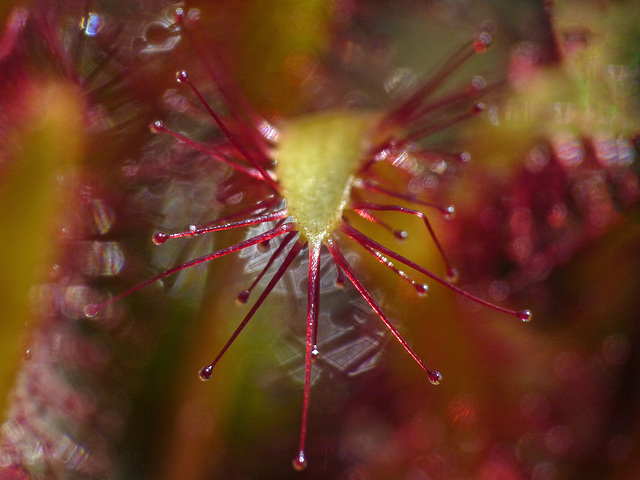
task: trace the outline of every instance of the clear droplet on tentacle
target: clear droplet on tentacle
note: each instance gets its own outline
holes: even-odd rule
[[[486,109],[486,105],[483,103],[481,102],[474,104],[471,110],[472,114],[477,115],[481,113]]]
[[[307,461],[304,452],[299,452],[299,454],[294,458],[292,463],[295,470],[298,471],[303,471],[307,466]]]
[[[89,318],[93,318],[97,316],[100,310],[100,305],[98,304],[89,304],[85,306],[84,311],[85,316]]]
[[[408,233],[406,231],[402,230],[393,230],[393,235],[399,240],[403,240],[407,238],[408,237]]]
[[[209,366],[203,367],[199,372],[199,376],[200,380],[205,381],[210,380],[211,376],[212,376],[213,368],[210,364]]]
[[[447,270],[446,275],[445,277],[448,282],[452,283],[456,283],[459,279],[459,273],[457,269],[453,267],[452,267]]]
[[[154,133],[158,134],[166,132],[166,128],[161,120],[157,120],[149,125],[149,128],[152,133]]]
[[[429,291],[429,286],[426,284],[421,284],[416,282],[414,285],[414,289],[415,288],[418,295],[419,296],[423,297],[428,295]]]
[[[487,32],[482,32],[474,43],[473,45],[474,49],[477,53],[485,53],[492,40],[491,35]]]
[[[165,233],[161,232],[157,232],[153,234],[152,239],[152,240],[155,245],[159,245],[164,244],[169,237],[169,235]]]
[[[189,80],[187,72],[185,70],[181,70],[176,73],[176,80],[180,83],[187,83]]]
[[[517,313],[517,317],[520,318],[521,321],[526,322],[530,322],[532,319],[532,313],[531,311],[527,309],[528,310],[524,310]]]
[[[428,374],[429,381],[434,385],[438,385],[442,382],[443,378],[440,372],[436,371],[429,371]]]
[[[448,220],[452,219],[455,215],[455,208],[453,205],[444,206],[441,210],[446,219]]]
[[[242,305],[246,304],[250,295],[250,290],[247,289],[242,291],[238,294],[236,298],[236,302],[241,305]]]

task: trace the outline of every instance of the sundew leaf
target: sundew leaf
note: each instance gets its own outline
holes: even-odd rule
[[[21,124],[25,127],[13,133],[12,144],[20,146],[9,154],[8,164],[0,185],[0,283],[0,306],[1,310],[0,335],[0,394],[5,397],[21,354],[20,347],[25,325],[28,321],[30,305],[29,294],[31,286],[35,284],[44,262],[51,257],[56,245],[53,234],[65,189],[63,183],[83,154],[82,106],[78,94],[67,85],[59,83],[41,83],[30,86],[26,108]]]

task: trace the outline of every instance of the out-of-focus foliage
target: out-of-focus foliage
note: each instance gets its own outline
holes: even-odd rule
[[[17,366],[17,360],[25,353],[25,326],[30,323],[30,291],[42,275],[41,268],[52,259],[59,246],[55,235],[59,219],[58,214],[69,199],[65,193],[72,178],[75,165],[83,155],[82,106],[78,92],[69,85],[43,81],[23,84],[21,91],[13,92],[20,99],[14,108],[20,109],[23,117],[18,119],[19,125],[14,130],[7,126],[3,142],[3,176],[0,188],[0,257],[2,285],[0,300],[3,315],[0,354],[1,375],[0,390],[5,396]]]
[[[195,4],[208,36],[218,44],[220,56],[255,106],[273,118],[326,108],[383,108],[433,69],[482,26],[494,30],[491,51],[463,69],[447,86],[457,88],[481,73],[495,89],[486,96],[486,115],[442,134],[450,149],[470,152],[470,165],[446,163],[433,170],[457,173],[436,186],[445,175],[422,175],[413,182],[456,203],[457,219],[433,222],[458,265],[461,286],[494,302],[534,310],[534,322],[525,325],[472,305],[435,285],[425,299],[379,265],[359,261],[364,280],[427,364],[443,372],[444,384],[434,388],[406,354],[386,339],[351,290],[333,286],[334,270],[326,269],[321,320],[342,350],[320,365],[313,389],[306,478],[554,480],[584,478],[619,480],[638,477],[640,370],[638,180],[638,88],[640,9],[633,0],[536,2],[398,1],[268,2],[256,1]],[[178,142],[148,133],[147,124],[158,116],[195,138],[220,139],[209,118],[173,81],[175,70],[185,68],[217,107],[217,89],[172,19],[173,2],[63,3],[30,2],[24,11],[55,24],[36,40],[6,26],[0,41],[0,76],[13,67],[17,51],[27,65],[0,94],[0,381],[16,383],[0,390],[10,407],[0,443],[0,474],[21,478],[300,478],[291,468],[300,413],[305,277],[295,268],[226,355],[208,385],[198,381],[197,372],[216,353],[245,311],[233,301],[259,271],[263,257],[256,252],[181,275],[116,304],[95,323],[82,316],[82,305],[114,295],[158,271],[232,241],[234,234],[194,239],[150,250],[150,235],[155,229],[176,230],[211,220],[253,198],[241,179]],[[434,248],[420,245],[423,231],[408,220],[409,241],[397,248],[438,270]],[[36,296],[35,319],[27,312],[29,292],[65,292]],[[0,6],[0,19],[15,13],[8,2]],[[92,18],[92,35],[77,32]]]

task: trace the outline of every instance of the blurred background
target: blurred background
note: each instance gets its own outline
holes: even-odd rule
[[[161,0],[32,2],[4,1],[0,6],[0,387],[4,405],[0,438],[0,479],[281,479],[538,480],[639,478],[640,246],[638,199],[640,8],[635,1],[380,0],[200,2],[186,4]],[[434,387],[352,288],[335,286],[335,268],[326,260],[322,270],[320,341],[323,355],[314,366],[306,471],[294,472],[291,462],[297,447],[302,400],[307,264],[294,264],[205,384],[197,371],[212,360],[248,309],[235,301],[270,257],[259,247],[181,272],[110,305],[94,319],[84,315],[85,305],[103,301],[172,266],[256,234],[260,229],[200,236],[155,246],[150,239],[155,231],[180,231],[241,210],[265,193],[205,154],[147,128],[156,119],[198,141],[218,143],[224,138],[188,89],[175,83],[175,72],[184,68],[216,110],[225,113],[216,82],[207,74],[207,63],[214,54],[229,71],[232,86],[274,124],[301,113],[343,108],[382,111],[426,79],[481,31],[491,32],[492,45],[445,80],[441,93],[462,91],[473,80],[487,83],[484,115],[453,125],[421,146],[444,153],[408,179],[407,189],[457,209],[453,220],[432,219],[438,235],[461,275],[457,284],[471,293],[516,310],[531,308],[534,320],[527,323],[474,304],[435,284],[426,298],[346,242],[344,252],[381,305],[426,364],[444,374],[442,384]],[[402,251],[441,276],[445,269],[417,221],[399,225],[411,234]],[[202,22],[202,32],[190,43],[174,19],[176,7]],[[393,236],[384,231],[376,239],[395,248]]]

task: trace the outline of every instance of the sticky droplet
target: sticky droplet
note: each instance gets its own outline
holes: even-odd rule
[[[452,267],[450,268],[449,268],[446,274],[446,280],[451,283],[455,283],[458,281],[459,277],[459,273],[457,269]]]
[[[152,239],[152,240],[155,245],[159,245],[164,244],[169,237],[170,236],[165,233],[161,232],[157,232],[153,234]]]
[[[447,206],[442,208],[442,212],[445,217],[447,220],[452,219],[455,215],[455,207],[452,205]]]
[[[100,310],[100,305],[98,304],[89,304],[84,307],[84,313],[86,317],[92,318],[96,317]]]
[[[393,233],[395,237],[399,240],[403,240],[407,238],[408,236],[407,232],[403,230],[393,230]]]
[[[477,40],[475,41],[473,46],[476,53],[485,53],[492,40],[490,34],[486,32],[482,32],[479,36]]]
[[[479,114],[484,111],[486,107],[484,103],[480,102],[479,102],[472,107],[471,111],[473,115]]]
[[[187,72],[183,70],[176,72],[176,80],[180,83],[186,83],[190,80],[189,79]]]
[[[443,378],[440,372],[436,371],[430,371],[428,372],[429,380],[433,385],[438,385],[442,382]]]
[[[212,375],[213,368],[211,365],[204,367],[199,371],[199,376],[200,380],[205,381],[210,380],[210,379]]]
[[[476,41],[474,44],[474,50],[478,53],[483,53],[487,50],[487,46],[482,42],[480,41]]]
[[[246,304],[250,295],[250,291],[248,290],[244,290],[237,295],[236,300],[238,304],[242,305]]]
[[[307,466],[307,461],[305,455],[303,451],[301,451],[293,461],[293,468],[297,471],[303,471]]]
[[[155,134],[164,133],[166,130],[164,124],[161,120],[157,120],[149,125],[149,128],[152,133],[157,133]]]
[[[427,284],[423,284],[415,283],[414,286],[418,295],[422,297],[427,296],[429,292],[429,287]]]
[[[518,312],[517,311],[517,316],[521,321],[526,322],[530,322],[532,319],[532,313],[529,309]]]

